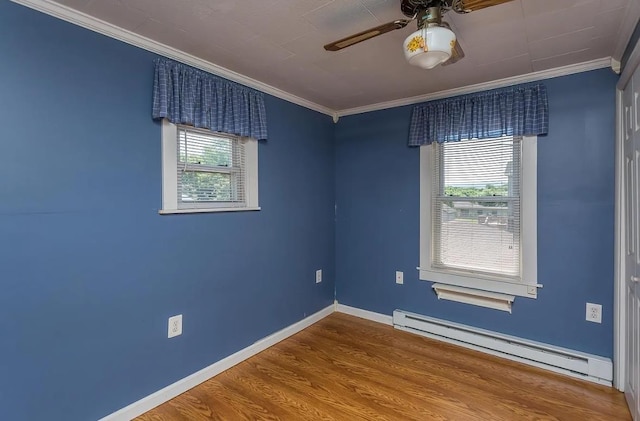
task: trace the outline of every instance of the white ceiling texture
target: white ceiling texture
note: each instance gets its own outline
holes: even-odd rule
[[[531,73],[611,57],[618,61],[640,16],[640,0],[516,0],[463,15],[448,12],[443,19],[449,22],[466,54],[464,59],[452,65],[425,70],[409,65],[403,57],[402,42],[416,27],[413,22],[403,29],[385,34],[337,52],[325,52],[323,45],[374,26],[405,17],[400,10],[401,0],[56,0],[60,4],[181,51],[205,61],[240,74],[328,109],[344,113],[357,108]]]

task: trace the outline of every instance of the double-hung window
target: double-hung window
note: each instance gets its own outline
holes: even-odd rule
[[[177,213],[245,210],[258,210],[257,171],[257,140],[180,125],[176,125],[163,120],[163,208],[161,213]]]
[[[493,139],[474,139],[425,145],[421,147],[421,244],[420,279],[436,282],[434,287],[440,298],[449,298],[457,294],[457,300],[510,311],[514,296],[537,297],[536,228],[536,137],[502,137]]]

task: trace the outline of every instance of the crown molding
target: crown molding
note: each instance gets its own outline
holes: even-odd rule
[[[613,58],[611,58],[611,67],[614,72],[619,75],[621,72],[621,62]]]
[[[540,71],[472,85],[406,98],[342,110],[338,112],[338,117],[403,106],[450,97],[472,93],[541,80],[547,79],[604,68],[612,66],[612,61],[610,57],[607,57],[586,62]]]
[[[96,18],[76,10],[49,0],[12,0],[13,2],[90,30],[126,43],[180,62],[252,88],[306,108],[317,111],[335,118],[335,111],[267,84],[212,63],[135,33]]]
[[[581,63],[473,85],[406,98],[342,110],[334,110],[215,64],[104,21],[50,0],[10,0],[13,2],[109,37],[194,67],[274,96],[287,101],[332,117],[336,124],[340,117],[412,104],[486,90],[578,73],[602,68],[610,67],[616,70],[615,62],[609,57]]]

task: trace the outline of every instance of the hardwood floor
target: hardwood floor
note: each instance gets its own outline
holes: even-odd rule
[[[631,420],[623,394],[613,389],[578,380],[397,330],[387,326],[339,313],[334,313],[321,321],[138,418],[142,421],[183,420],[418,420],[508,420]]]

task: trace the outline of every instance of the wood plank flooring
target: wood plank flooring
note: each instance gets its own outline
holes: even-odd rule
[[[189,420],[430,420],[503,420],[507,421],[524,420],[631,420],[623,394],[613,389],[553,373],[397,330],[387,326],[339,313],[334,313],[321,321],[138,418],[139,421]]]

